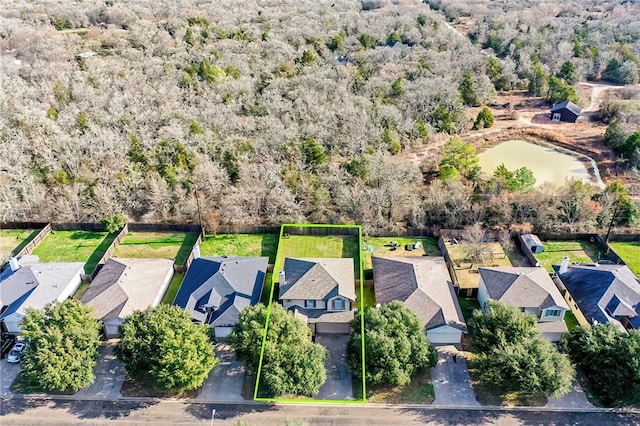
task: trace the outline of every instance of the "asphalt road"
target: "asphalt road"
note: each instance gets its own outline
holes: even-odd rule
[[[86,425],[118,424],[191,425],[235,425],[242,421],[247,425],[405,425],[578,425],[619,426],[640,424],[640,414],[605,412],[576,412],[525,410],[449,409],[407,406],[403,407],[363,406],[346,405],[342,406],[242,404],[242,405],[150,400],[143,401],[123,400],[106,401],[55,399],[32,399],[13,398],[0,400],[0,425]],[[215,420],[211,419],[212,409],[216,409]]]

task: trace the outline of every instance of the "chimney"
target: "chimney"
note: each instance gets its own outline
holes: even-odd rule
[[[20,265],[18,259],[15,257],[11,257],[13,258],[10,258],[9,262],[12,273],[13,272],[17,271],[20,267]]]
[[[279,283],[281,287],[284,285],[285,285],[286,281],[285,271],[283,270],[282,270],[278,272]]]
[[[564,274],[568,271],[569,263],[569,258],[565,256],[562,260],[558,273],[560,275]]]
[[[197,244],[193,247],[193,251],[194,259],[197,259],[201,257],[200,251],[200,247],[199,244]]]

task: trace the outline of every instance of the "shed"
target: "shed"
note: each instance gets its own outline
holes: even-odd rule
[[[534,254],[542,253],[544,250],[544,246],[540,239],[539,239],[537,235],[533,234],[522,234],[521,237],[524,245]]]
[[[554,104],[551,109],[550,118],[553,121],[576,122],[581,113],[581,109],[577,105],[570,101],[565,101],[560,103]]]

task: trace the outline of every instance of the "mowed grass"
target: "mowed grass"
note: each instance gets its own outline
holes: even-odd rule
[[[40,230],[26,229],[0,229],[0,265],[16,254],[34,238],[38,234]]]
[[[633,271],[636,276],[640,278],[640,244],[639,240],[634,242],[610,242],[609,244],[614,251],[618,254],[629,268]]]
[[[433,256],[442,256],[437,243],[437,239],[429,237],[368,237],[363,239],[363,251],[362,255],[363,263],[363,269],[367,270],[372,269],[372,256],[385,257],[404,257]],[[421,248],[410,251],[405,250],[405,245],[415,245],[418,241],[422,244]],[[399,246],[396,250],[392,250],[390,246],[391,241],[397,242]],[[373,253],[367,250],[368,246],[373,248]]]
[[[585,241],[543,241],[544,251],[534,255],[540,264],[549,272],[553,272],[552,265],[560,265],[564,256],[569,258],[570,263],[579,262],[596,262],[599,258],[600,250],[596,244]]]
[[[43,262],[85,262],[84,270],[86,274],[91,274],[94,270],[97,264],[117,235],[116,233],[99,232],[89,231],[54,231],[46,236],[33,252]]]
[[[191,252],[194,244],[198,237],[198,233],[168,232],[129,232],[114,252],[113,257],[132,258],[162,258],[175,259],[175,263],[179,265],[183,265]]]
[[[375,293],[373,288],[364,287],[363,289],[362,296],[363,300],[364,308],[371,307],[375,306],[376,303],[375,298]],[[360,290],[359,285],[356,285],[356,300],[354,306],[360,310]]]
[[[358,279],[359,271],[359,258],[358,240],[356,236],[313,236],[291,235],[282,238],[281,245],[278,249],[278,255],[274,269],[274,271],[280,271],[283,267],[285,258],[340,258],[342,257],[354,259],[355,275]]]
[[[265,256],[269,256],[269,263],[273,264],[275,261],[278,239],[278,234],[220,234],[218,235],[207,235],[201,245],[200,250],[202,256],[219,256],[227,254],[241,256],[249,256],[254,257]]]
[[[161,302],[163,304],[172,304],[179,289],[185,274],[179,273],[174,273],[173,277]]]

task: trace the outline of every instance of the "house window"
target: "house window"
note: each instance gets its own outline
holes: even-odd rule
[[[552,121],[560,121],[561,117],[561,114],[559,113],[554,113],[552,119]]]
[[[315,308],[316,306],[316,301],[314,300],[305,300],[305,307],[308,308]]]
[[[335,299],[333,302],[333,309],[336,310],[344,310],[345,308],[345,304],[343,299]]]
[[[557,309],[546,310],[546,316],[559,317],[561,314],[561,310]]]

